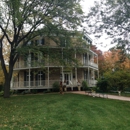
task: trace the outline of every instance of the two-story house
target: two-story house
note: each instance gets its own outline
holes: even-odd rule
[[[78,82],[82,83],[83,79],[87,81],[89,87],[94,87],[96,83],[96,79],[98,78],[98,58],[97,54],[90,50],[89,46],[82,46],[83,48],[81,49],[86,50],[88,51],[80,53],[76,52],[76,47],[74,47],[75,52],[74,50],[73,58],[77,60],[79,64],[78,65],[78,66],[73,65],[69,66],[69,67],[59,62],[58,59],[59,58],[55,59],[57,53],[61,55],[60,56],[59,61],[60,59],[66,62],[69,62],[64,56],[66,52],[66,42],[64,41],[62,45],[63,46],[57,46],[57,44],[53,41],[47,39],[49,38],[44,37],[40,38],[40,37],[32,41],[28,42],[28,45],[33,45],[40,46],[41,48],[48,47],[48,51],[53,52],[55,52],[50,56],[49,54],[45,53],[40,53],[34,54],[32,51],[28,50],[28,53],[24,56],[20,56],[16,63],[15,64],[14,69],[14,73],[18,73],[12,78],[11,89],[17,90],[34,89],[51,89],[54,82],[58,81],[60,84],[60,81],[65,82],[66,82],[67,90],[76,90],[79,83]],[[86,45],[90,45],[92,43],[92,39],[87,35],[84,35],[83,39],[84,39]]]

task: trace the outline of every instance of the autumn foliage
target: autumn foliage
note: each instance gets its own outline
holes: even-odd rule
[[[119,70],[125,70],[123,69],[127,70],[130,69],[130,59],[124,54],[123,53],[121,50],[111,50],[113,51],[109,51],[105,52],[103,56],[104,56],[104,63],[105,61],[104,65],[105,63],[104,68],[105,71],[112,70],[112,71]]]
[[[102,88],[103,91],[106,87],[107,89],[106,91],[112,90],[117,91],[130,91],[130,85],[129,87],[130,81],[130,62],[129,55],[124,53],[123,51],[118,49],[114,49],[110,51],[105,52],[103,53],[94,46],[91,47],[91,48],[94,52],[98,54],[99,69],[100,79],[98,79],[97,86],[97,88]],[[102,84],[104,83],[102,79],[105,79],[105,82],[107,82],[107,85]]]

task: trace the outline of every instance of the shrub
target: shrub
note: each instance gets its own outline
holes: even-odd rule
[[[0,85],[0,91],[4,90],[3,89],[3,85],[1,83]]]
[[[10,94],[13,95],[14,94],[14,90],[10,90]]]
[[[3,96],[4,95],[4,91],[0,91],[0,96]]]
[[[86,81],[84,81],[86,80],[82,81],[82,86],[84,91],[88,90],[88,86]]]
[[[103,78],[102,78],[98,80],[97,85],[97,90],[100,92],[108,92],[108,83],[107,79]]]
[[[55,92],[59,92],[60,86],[59,82],[57,81],[55,82],[54,82],[52,87],[54,88],[52,90]]]
[[[32,88],[31,93],[35,94],[38,93],[38,90],[36,89],[33,89]]]

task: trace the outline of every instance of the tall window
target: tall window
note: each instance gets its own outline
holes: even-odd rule
[[[83,56],[83,65],[87,65],[87,53],[84,53]]]
[[[45,43],[45,42],[44,38],[36,40],[35,41],[35,45],[40,46],[40,45],[44,45]]]
[[[24,84],[25,86],[29,86],[29,77],[31,82],[32,80],[33,82],[33,76],[32,71],[29,75],[29,72],[25,71],[24,72]],[[30,83],[30,85],[31,85],[31,84]]]
[[[84,72],[84,80],[87,80],[88,76],[88,74],[86,70]]]
[[[41,71],[39,71],[36,76],[36,85],[41,86],[45,85],[45,73],[44,73]]]
[[[65,47],[66,45],[66,40],[63,36],[61,39],[60,37],[60,45],[61,47]]]
[[[27,59],[27,67],[30,67],[31,65],[31,54],[28,54]]]

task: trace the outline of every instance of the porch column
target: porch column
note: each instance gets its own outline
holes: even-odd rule
[[[77,68],[75,68],[75,76],[76,84],[77,86],[77,80],[78,82],[77,75]]]
[[[90,79],[89,70],[89,66],[88,69],[88,77],[87,75],[88,79],[88,85],[89,87]]]
[[[28,58],[29,62],[28,60],[29,64],[29,92],[30,90],[30,86],[31,88],[30,83],[30,75],[31,77],[30,72],[31,62],[31,58],[30,49],[29,52],[29,60]]]
[[[98,68],[98,79],[99,77],[99,66]],[[97,56],[97,66],[98,64],[98,54]]]
[[[89,60],[89,55],[87,51],[87,64],[88,66],[90,61]]]
[[[77,57],[76,52],[76,48],[75,51],[75,60]]]
[[[64,81],[63,67],[62,65],[62,67],[62,85]],[[62,50],[62,61],[64,57],[63,56],[63,47]]]
[[[62,83],[64,82],[64,78],[63,69],[63,65],[62,67]]]
[[[98,65],[98,54],[97,57],[97,62],[96,62]]]
[[[94,85],[93,88],[95,85],[95,76],[94,72],[95,72],[93,68],[92,73],[92,84]]]
[[[90,62],[89,57],[89,53],[87,51],[87,55],[88,67],[88,76],[87,74],[88,80],[87,78],[88,85],[89,87],[89,79],[90,81],[89,72],[89,66]]]
[[[49,66],[48,69],[48,89],[50,84],[49,83]]]
[[[29,92],[30,90],[30,86],[31,88],[30,84],[31,80],[30,82],[30,75],[31,77],[30,72],[30,66],[29,68]]]

